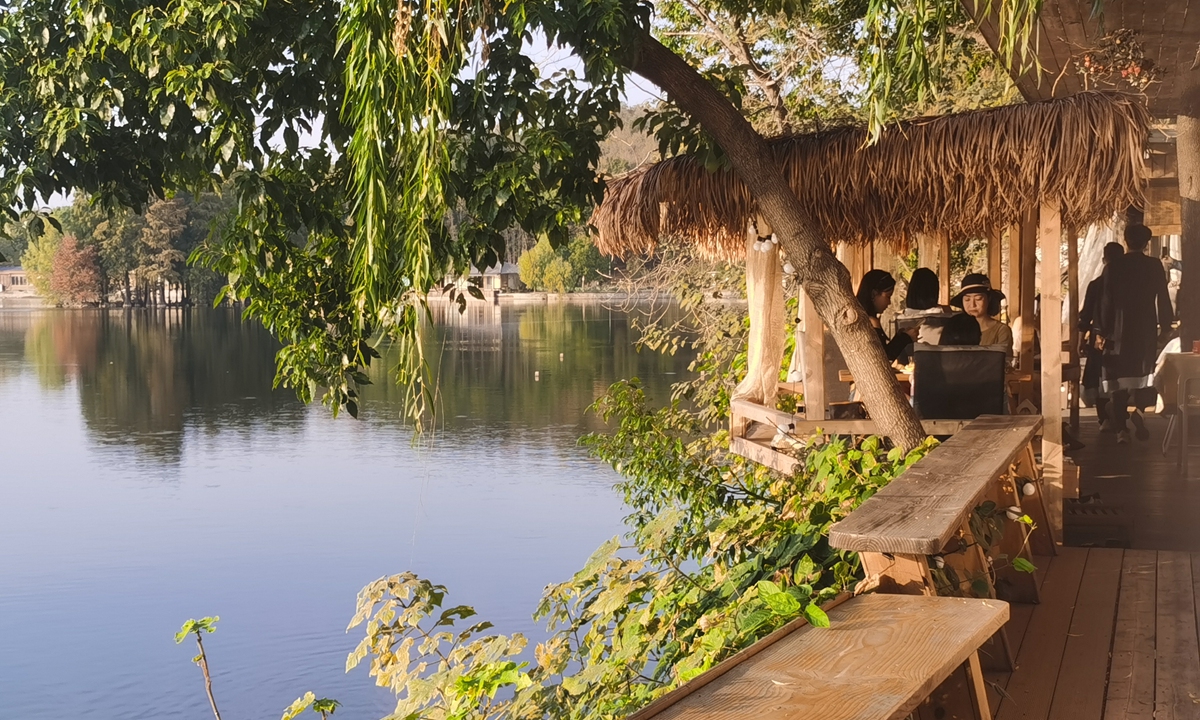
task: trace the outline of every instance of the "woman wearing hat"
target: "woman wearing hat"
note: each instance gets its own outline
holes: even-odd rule
[[[979,324],[981,332],[980,346],[1002,346],[1010,360],[1013,356],[1014,341],[1011,328],[996,318],[1000,311],[1000,301],[1005,298],[1002,292],[991,288],[988,276],[978,273],[970,273],[963,278],[961,291],[949,302],[953,306],[963,309],[965,313],[975,318]]]

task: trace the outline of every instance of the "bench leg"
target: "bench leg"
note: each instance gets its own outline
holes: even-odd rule
[[[971,655],[968,661],[968,672],[976,716],[976,720],[993,720],[988,702],[986,685],[977,651]]]
[[[926,699],[912,716],[912,720],[992,720],[986,692],[986,686],[978,653],[973,653],[970,657],[953,671]]]

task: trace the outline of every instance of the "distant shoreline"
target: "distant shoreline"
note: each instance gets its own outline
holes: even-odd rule
[[[559,293],[536,291],[528,292],[503,292],[499,294],[498,305],[524,305],[561,303],[582,304],[597,304],[617,302],[675,302],[668,292],[639,291],[632,293],[616,291],[603,291]],[[707,295],[706,300],[713,303],[746,304],[746,298],[715,298]],[[489,292],[485,292],[484,301],[467,295],[469,303],[475,305],[483,304],[492,305],[497,304]],[[430,303],[443,303],[447,304],[451,302],[445,293],[430,294],[428,299]]]

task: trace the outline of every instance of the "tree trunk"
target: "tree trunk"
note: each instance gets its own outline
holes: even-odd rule
[[[910,449],[921,443],[925,435],[917,416],[898,385],[879,339],[853,294],[847,269],[838,262],[786,181],[781,164],[766,142],[722,94],[710,85],[697,71],[647,33],[642,39],[632,70],[662,88],[681,109],[696,119],[724,150],[734,169],[757,202],[760,215],[770,223],[804,287],[841,350],[880,433],[891,438],[899,446]]]

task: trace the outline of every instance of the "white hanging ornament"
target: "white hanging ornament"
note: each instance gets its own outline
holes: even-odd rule
[[[783,266],[783,270],[784,274],[789,275],[793,275],[795,271],[794,267],[792,266],[790,262],[785,262]]]
[[[1011,506],[1006,509],[1006,515],[1009,520],[1015,521],[1019,519],[1023,514],[1021,508],[1017,506]]]
[[[770,242],[774,245],[778,245],[778,239],[776,235],[775,234],[771,234],[770,238]]]
[[[1027,497],[1036,494],[1036,485],[1032,482],[1028,482],[1023,485],[1022,490],[1022,494]]]

